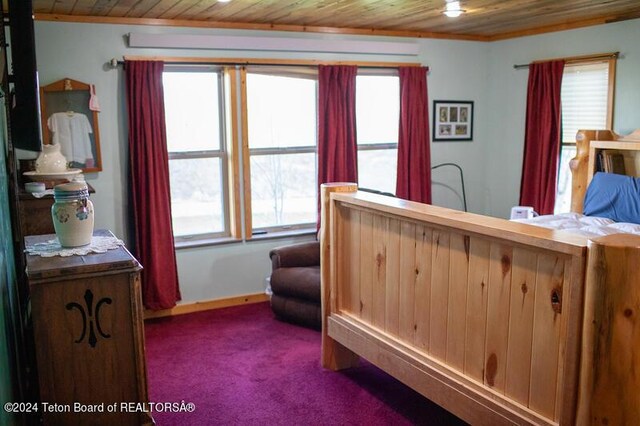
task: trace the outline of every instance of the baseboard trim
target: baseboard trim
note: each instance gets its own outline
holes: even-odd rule
[[[172,316],[222,308],[248,304],[264,302],[269,300],[269,296],[264,293],[257,293],[253,294],[250,294],[217,299],[180,304],[170,309],[160,310],[156,311],[148,310],[144,310],[144,318],[148,319]]]

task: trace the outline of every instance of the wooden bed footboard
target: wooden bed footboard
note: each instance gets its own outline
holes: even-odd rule
[[[594,392],[580,393],[580,359],[582,339],[587,242],[584,238],[532,226],[355,191],[355,184],[323,184],[321,242],[322,246],[323,366],[334,369],[351,367],[361,356],[471,424],[576,424],[579,398],[584,416],[594,417],[591,402]],[[589,379],[593,391],[599,380],[592,374]],[[588,376],[590,370],[587,365],[583,370]],[[586,358],[593,364],[594,355]]]

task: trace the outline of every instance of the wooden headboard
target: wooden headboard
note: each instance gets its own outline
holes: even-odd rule
[[[590,142],[597,141],[628,142],[633,143],[640,143],[640,128],[630,134],[621,136],[610,130],[579,130],[576,136],[577,155],[570,162],[570,167],[572,174],[572,183],[571,212],[582,213],[585,194],[588,184],[593,173],[594,158],[591,161],[590,167],[590,157],[593,152]],[[613,150],[618,147],[612,146]]]

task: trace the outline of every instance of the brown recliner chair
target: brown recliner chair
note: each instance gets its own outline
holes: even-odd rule
[[[320,259],[320,246],[318,241],[279,247],[271,250],[269,254],[272,262],[272,271],[270,282],[272,292],[271,307],[277,318],[316,329],[321,329]]]

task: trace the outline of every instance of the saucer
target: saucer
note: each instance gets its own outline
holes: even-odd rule
[[[44,173],[33,171],[24,172],[23,175],[29,178],[30,180],[39,182],[55,180],[60,180],[65,179],[70,180],[76,175],[83,171],[80,169],[69,169],[62,172],[54,172]]]

